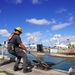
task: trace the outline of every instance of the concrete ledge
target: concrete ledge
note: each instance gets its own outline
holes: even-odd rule
[[[71,55],[59,54],[49,54],[52,56],[59,57],[70,58],[75,58],[75,55]]]
[[[0,75],[7,75],[4,73],[0,73]]]
[[[66,71],[54,69],[48,70],[48,71],[37,69],[35,67],[31,70],[33,71],[29,73],[23,73],[23,70],[15,71],[17,72],[13,71],[13,67],[15,63],[13,62],[2,66],[0,66],[0,70],[4,70],[8,72],[13,73],[15,75],[68,75],[68,72]],[[22,67],[22,65],[21,63],[19,67]]]

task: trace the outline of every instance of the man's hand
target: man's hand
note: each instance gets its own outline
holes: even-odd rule
[[[28,50],[25,51],[29,54],[30,54],[30,51]]]

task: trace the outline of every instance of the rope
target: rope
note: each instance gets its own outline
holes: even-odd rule
[[[29,53],[42,63],[44,67],[49,67],[49,65],[44,62],[40,59],[35,56],[31,53]]]

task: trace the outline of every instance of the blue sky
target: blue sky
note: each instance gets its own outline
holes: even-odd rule
[[[23,33],[21,35],[22,40],[24,44],[30,43],[28,42],[30,41],[32,43],[43,43],[44,45],[48,45],[54,42],[56,43],[56,42],[58,38],[60,42],[63,42],[67,40],[65,39],[70,39],[71,41],[75,41],[75,1],[73,0],[0,0],[0,43],[1,43],[6,40],[7,40],[8,36],[9,38],[10,33],[14,32],[14,29],[19,26],[20,27],[23,29]]]

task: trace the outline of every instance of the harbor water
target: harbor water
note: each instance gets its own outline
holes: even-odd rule
[[[73,58],[67,58],[55,57],[49,55],[49,53],[46,53],[44,56],[38,55],[35,53],[33,54],[35,55],[42,60],[42,61],[47,62],[55,63],[55,65],[51,66],[51,68],[63,70],[68,71],[71,66],[75,66],[75,59]],[[29,58],[31,61],[36,58],[34,57],[33,56],[29,54],[28,56],[28,60]]]
[[[66,58],[56,57],[50,56],[50,54],[49,53],[45,53],[45,55],[37,55],[37,52],[32,52],[34,55],[40,59],[45,62],[51,62],[57,64],[50,67],[56,69],[64,70],[68,71],[70,67],[75,65],[75,59],[73,58]],[[28,59],[31,60],[32,64],[34,64],[33,61],[34,60],[36,60],[36,58],[30,54],[27,54]],[[14,57],[14,56],[8,53],[9,52],[4,52],[3,55]],[[1,55],[1,50],[0,53]]]

